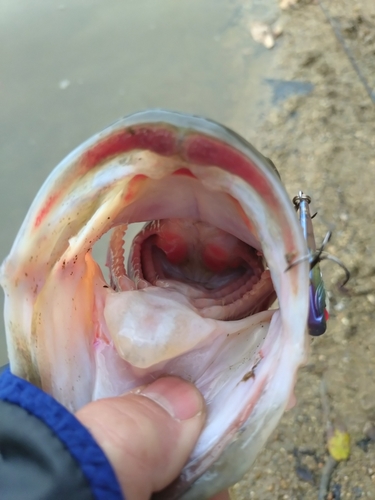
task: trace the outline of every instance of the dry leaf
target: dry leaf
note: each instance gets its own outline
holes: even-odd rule
[[[288,9],[288,8],[297,4],[299,0],[280,0],[279,3],[279,7],[284,10]]]
[[[250,26],[250,31],[251,35],[256,42],[264,45],[268,49],[272,48],[275,44],[275,36],[270,26],[262,22],[253,22]]]

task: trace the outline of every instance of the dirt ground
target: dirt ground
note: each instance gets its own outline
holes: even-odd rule
[[[315,224],[317,240],[321,240],[328,229],[334,232],[329,252],[339,257],[351,270],[351,279],[344,292],[340,292],[338,285],[344,274],[334,263],[323,263],[322,268],[330,298],[330,320],[327,334],[311,341],[311,354],[307,365],[300,370],[296,390],[297,404],[284,417],[250,472],[231,492],[236,499],[317,499],[322,468],[327,458],[325,431],[326,419],[323,415],[320,388],[322,377],[326,382],[332,415],[344,423],[351,437],[351,453],[348,461],[340,462],[333,474],[328,499],[375,498],[375,432],[372,428],[372,442],[365,432],[375,420],[375,236],[374,232],[375,210],[374,196],[375,174],[375,0],[324,0],[322,5],[313,1],[302,1],[281,14],[284,29],[276,47],[280,52],[280,69],[286,81],[310,82],[314,88],[309,94],[290,97],[269,114],[261,128],[247,138],[275,162],[292,198],[301,189],[313,198],[313,210],[318,212]]]

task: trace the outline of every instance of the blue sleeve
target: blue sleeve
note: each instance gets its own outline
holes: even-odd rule
[[[86,428],[69,412],[53,398],[28,382],[12,374],[7,368],[0,377],[0,500],[10,500],[22,498],[29,500],[57,500],[61,499],[78,500],[124,500],[116,477],[105,455]]]

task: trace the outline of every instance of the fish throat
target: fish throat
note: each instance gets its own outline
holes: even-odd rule
[[[127,202],[112,220],[113,227],[107,257],[107,265],[110,272],[109,291],[105,291],[104,324],[99,322],[95,335],[95,345],[105,342],[113,343],[120,358],[127,362],[137,376],[155,376],[170,372],[172,363],[177,367],[194,352],[199,354],[203,348],[207,364],[211,363],[216,351],[210,347],[217,339],[224,339],[238,329],[234,322],[269,309],[276,296],[270,272],[265,266],[262,248],[253,223],[247,216],[233,193],[236,183],[242,181],[223,169],[187,164],[181,170],[181,159],[168,158],[148,152],[133,154],[127,162],[140,168],[151,165],[155,167],[127,183],[123,197]],[[124,257],[124,243],[129,223],[147,221],[144,227],[132,242],[127,266]],[[191,381],[197,381],[194,364],[183,374]],[[152,214],[161,217],[150,221]]]
[[[276,298],[269,272],[265,270],[264,261],[262,253],[232,235],[204,222],[186,219],[167,219],[149,222],[134,240],[126,270],[124,263],[124,251],[123,246],[127,225],[122,225],[115,229],[111,237],[107,263],[110,270],[110,284],[115,291],[127,290],[128,288],[143,289],[149,286],[153,286],[181,292],[188,298],[191,304],[202,316],[223,320],[236,320],[267,309]]]

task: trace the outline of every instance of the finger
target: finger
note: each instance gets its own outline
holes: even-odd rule
[[[204,424],[205,418],[205,407],[203,397],[193,385],[175,377],[163,377],[149,385],[121,397],[98,400],[87,405],[77,412],[76,416],[89,430],[112,464],[124,494],[128,500],[147,500],[152,492],[162,490],[178,476],[192,451]]]

